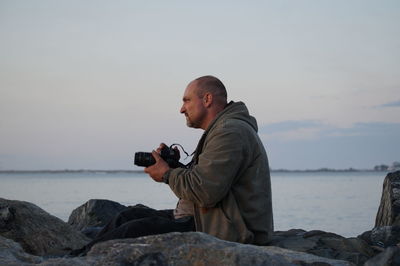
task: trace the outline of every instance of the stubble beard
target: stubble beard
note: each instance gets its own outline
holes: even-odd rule
[[[195,124],[191,121],[190,120],[190,119],[187,115],[186,117],[186,125],[191,128],[194,128],[195,126]]]
[[[191,128],[199,128],[199,124],[198,126],[195,122],[191,121],[190,117],[186,115],[186,125]]]
[[[206,114],[205,110],[198,110],[200,111],[196,113],[191,115],[191,116],[186,113],[185,112],[186,122],[187,126],[193,128],[201,128],[203,122],[206,116]]]

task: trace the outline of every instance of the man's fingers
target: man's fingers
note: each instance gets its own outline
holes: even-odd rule
[[[153,157],[155,158],[156,162],[158,162],[161,158],[158,152],[154,150],[152,152]]]
[[[161,143],[157,149],[155,150],[159,153],[161,153],[161,150],[167,147],[168,146],[164,143]]]
[[[152,152],[152,156],[153,156],[156,162],[152,165],[147,167],[144,169],[145,173],[149,174],[150,177],[154,180],[158,182],[162,182],[162,178],[166,171],[168,171],[168,169],[170,169],[168,165],[162,158],[154,149]]]

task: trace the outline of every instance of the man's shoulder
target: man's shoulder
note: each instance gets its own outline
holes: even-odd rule
[[[253,127],[245,121],[238,119],[233,118],[230,118],[219,121],[207,134],[207,138],[213,138],[216,136],[220,136],[226,138],[228,134],[232,138],[242,138],[246,136],[252,136],[255,134],[257,134]]]
[[[230,129],[240,131],[240,130],[247,131],[254,131],[254,129],[253,127],[248,121],[236,118],[226,118],[228,119],[224,119],[221,124],[221,127],[225,129]]]

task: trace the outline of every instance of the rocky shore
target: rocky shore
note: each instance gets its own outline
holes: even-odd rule
[[[72,212],[67,223],[51,215],[32,203],[5,199],[0,199],[0,265],[368,265],[400,265],[400,171],[387,174],[384,181],[381,202],[377,213],[375,227],[366,232],[361,232],[358,237],[346,238],[334,233],[316,230],[308,231],[297,229],[286,231],[276,231],[269,246],[246,245],[221,240],[206,234],[197,232],[185,233],[173,233],[143,237],[134,239],[113,240],[95,245],[85,257],[72,257],[67,255],[70,250],[79,248],[89,241],[111,217],[127,207],[113,201],[94,199],[90,200],[79,207]]]

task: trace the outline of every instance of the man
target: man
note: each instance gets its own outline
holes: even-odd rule
[[[220,80],[212,76],[203,76],[191,82],[186,88],[183,98],[183,105],[180,112],[185,115],[188,126],[205,130],[197,146],[190,168],[181,168],[171,169],[156,151],[152,151],[157,163],[144,169],[155,181],[167,183],[180,200],[177,209],[182,205],[187,210],[193,210],[196,231],[204,232],[225,240],[263,245],[268,243],[273,231],[273,221],[270,176],[267,155],[260,139],[257,134],[257,124],[255,119],[250,116],[244,102],[233,102],[227,103],[227,95],[225,87]]]
[[[183,98],[183,105],[180,112],[185,115],[188,126],[205,130],[199,142],[190,166],[186,167],[171,169],[159,154],[164,144],[152,153],[157,163],[144,169],[155,181],[168,183],[175,195],[180,199],[174,211],[168,210],[157,210],[139,207],[131,207],[114,217],[102,230],[93,241],[81,249],[73,251],[73,255],[84,254],[96,243],[107,240],[121,238],[132,238],[147,235],[175,232],[202,231],[225,240],[262,245],[267,244],[273,232],[273,222],[270,177],[267,155],[262,143],[257,134],[257,122],[249,113],[243,102],[233,102],[227,103],[227,94],[223,83],[214,76],[203,76],[191,82],[186,88]]]

